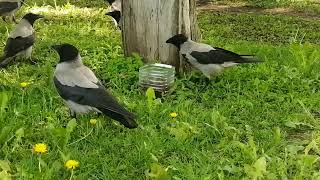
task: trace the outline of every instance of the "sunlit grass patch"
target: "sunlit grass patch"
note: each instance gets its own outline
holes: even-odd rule
[[[318,0],[262,0],[264,1],[258,0],[237,0],[239,1],[231,0],[223,0],[219,1],[207,0],[199,0],[198,2],[203,4],[208,3],[212,3],[222,5],[228,5],[235,6],[233,5],[245,7],[262,8],[267,8],[271,9],[274,8],[279,8],[293,10],[292,14],[293,13],[298,12],[319,14],[320,12],[320,5]]]
[[[29,11],[33,13],[40,14],[46,14],[50,16],[61,16],[65,18],[65,16],[68,16],[80,18],[90,18],[94,17],[96,18],[100,16],[103,12],[103,11],[107,11],[103,8],[92,8],[82,7],[78,7],[75,5],[67,4],[63,6],[57,6],[55,7],[47,5],[45,6],[39,6],[35,5],[35,6],[28,7],[25,11]]]

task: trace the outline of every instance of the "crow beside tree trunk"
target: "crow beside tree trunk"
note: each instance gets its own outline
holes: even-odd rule
[[[175,66],[177,70],[182,69],[185,65],[176,48],[165,43],[167,39],[168,39],[172,36],[180,33],[185,34],[195,40],[199,40],[200,34],[196,21],[196,0],[122,0],[122,27],[123,47],[126,56],[130,56],[133,53],[138,53],[145,59],[146,63],[159,62]]]

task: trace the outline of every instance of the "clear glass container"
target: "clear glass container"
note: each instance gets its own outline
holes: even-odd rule
[[[175,69],[173,66],[165,64],[161,64],[155,63],[157,64],[148,64],[144,66],[139,69],[139,84],[141,88],[145,90],[146,89],[150,87],[151,87],[156,91],[160,92],[161,93],[165,93],[169,91],[173,87],[174,83],[175,73]]]

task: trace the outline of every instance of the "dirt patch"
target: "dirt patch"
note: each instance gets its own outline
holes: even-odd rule
[[[208,11],[225,12],[229,12],[246,13],[265,14],[282,14],[290,16],[296,16],[300,17],[316,19],[320,19],[320,14],[303,12],[298,12],[295,10],[291,8],[275,8],[269,9],[252,7],[243,5],[219,5],[208,3],[206,4],[199,4],[198,8],[197,9],[201,11]]]
[[[311,133],[312,132],[287,132],[287,139],[294,140],[306,140],[310,139]]]

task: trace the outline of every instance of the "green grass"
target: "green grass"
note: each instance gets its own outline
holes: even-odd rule
[[[215,38],[218,42],[235,43],[242,41],[252,41],[276,45],[294,43],[304,43],[308,42],[314,44],[320,45],[320,32],[317,30],[320,29],[320,25],[319,21],[298,17],[294,17],[279,15],[274,15],[270,16],[264,15],[256,15],[248,14],[230,13],[204,12],[199,15],[200,20],[200,26],[206,40],[213,41],[208,38]]]
[[[296,11],[301,12],[312,13],[319,14],[320,12],[320,4],[318,0],[198,0],[199,3],[206,3],[211,2],[217,4],[239,4],[252,7],[261,8],[291,8]]]
[[[71,173],[63,167],[66,159],[77,159],[81,166],[73,172],[75,179],[307,179],[319,179],[320,107],[320,80],[319,21],[282,16],[235,14],[218,14],[200,13],[199,20],[204,42],[241,53],[254,54],[266,62],[259,65],[246,65],[228,70],[209,85],[205,85],[205,77],[197,73],[187,73],[176,79],[175,92],[161,99],[148,99],[138,87],[138,70],[142,63],[139,57],[123,58],[121,46],[120,33],[113,26],[112,21],[104,16],[104,10],[97,8],[83,8],[89,3],[77,2],[78,8],[68,5],[56,9],[47,7],[35,7],[31,9],[45,15],[47,20],[36,22],[37,40],[33,56],[39,64],[33,65],[22,62],[0,71],[0,152],[0,179],[8,173],[15,179],[68,179]],[[80,117],[76,122],[70,119],[68,112],[53,86],[52,75],[58,56],[49,47],[54,44],[63,42],[72,43],[81,49],[84,63],[93,69],[97,75],[121,103],[137,114],[140,128],[133,130],[129,130],[109,119],[92,114]],[[33,145],[41,142],[45,143],[49,146],[48,153],[41,155],[41,173],[38,168],[38,156],[32,152]],[[12,24],[0,23],[0,42],[5,42],[7,29],[12,30]],[[90,118],[98,118],[97,127],[89,124]],[[20,82],[30,82],[29,86],[24,89],[19,86]],[[174,120],[168,115],[172,112],[178,112],[178,117]],[[97,3],[101,9],[105,5]],[[0,50],[5,46],[1,43]],[[42,5],[41,0],[36,5]]]

